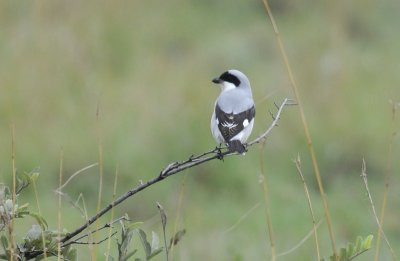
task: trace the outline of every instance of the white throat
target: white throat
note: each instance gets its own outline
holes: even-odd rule
[[[227,82],[223,82],[220,84],[221,88],[221,92],[224,92],[235,89],[236,87],[233,83]]]

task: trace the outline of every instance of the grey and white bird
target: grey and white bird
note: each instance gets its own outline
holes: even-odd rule
[[[243,155],[246,151],[246,147],[244,145],[251,133],[254,125],[255,109],[250,83],[246,75],[239,71],[232,69],[223,73],[218,77],[214,78],[212,82],[221,85],[221,92],[215,103],[215,107],[211,119],[211,128],[212,134],[218,144],[226,143],[231,152],[237,152]]]

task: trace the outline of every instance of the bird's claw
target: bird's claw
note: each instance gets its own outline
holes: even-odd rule
[[[195,155],[193,154],[189,157],[189,161],[193,161],[195,157]]]
[[[222,152],[221,147],[216,147],[215,152],[216,150],[216,154],[218,159],[223,161],[224,157],[223,153]]]

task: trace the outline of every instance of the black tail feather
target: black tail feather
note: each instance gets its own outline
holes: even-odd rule
[[[232,140],[228,142],[229,151],[232,152],[238,152],[240,154],[245,154],[246,151],[247,153],[246,147],[238,140]]]

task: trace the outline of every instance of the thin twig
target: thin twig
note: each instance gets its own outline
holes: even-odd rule
[[[389,188],[390,180],[392,176],[392,169],[393,149],[393,145],[395,138],[396,134],[395,123],[396,112],[399,104],[395,102],[391,101],[390,102],[392,106],[391,133],[389,141],[388,149],[387,164],[387,171],[385,177],[385,185],[384,192],[380,214],[380,221],[381,227],[383,227],[387,202]],[[379,228],[378,230],[376,243],[374,261],[378,261],[379,259],[380,248],[381,238],[381,229]]]
[[[11,147],[12,169],[12,178],[13,182],[12,193],[12,202],[13,212],[16,205],[16,188],[17,184],[16,177],[16,156],[15,135],[15,126],[12,122],[11,127]],[[10,248],[10,255],[12,260],[14,260],[14,257],[17,251],[16,247],[14,227],[15,218],[11,218],[11,222],[8,226],[8,231],[11,245]]]
[[[367,249],[365,249],[357,253],[353,256],[348,259],[348,261],[350,261],[354,259],[362,254],[367,251],[369,250]]]
[[[98,165],[98,163],[94,163],[92,164],[87,166],[77,171],[68,178],[67,181],[64,182],[64,184],[60,185],[59,188],[58,188],[54,191],[59,192],[66,186],[67,186],[70,181],[75,177],[86,170],[87,170],[93,167]]]
[[[241,223],[255,210],[259,207],[261,203],[259,202],[256,203],[256,204],[247,211],[231,226],[224,231],[223,232],[224,235],[232,231]]]
[[[115,173],[114,181],[113,192],[112,199],[114,202],[116,195],[117,185],[119,169],[119,165],[117,165]],[[108,238],[110,239],[107,244],[107,248],[106,257],[109,258],[110,256],[111,246],[111,242],[112,226],[109,226],[109,234]],[[110,216],[111,223],[114,218],[114,208],[112,208],[111,211],[111,218]]]
[[[263,194],[264,202],[264,206],[267,224],[268,229],[268,233],[271,250],[271,260],[274,261],[276,260],[276,255],[275,242],[273,229],[272,220],[270,213],[269,201],[268,192],[267,179],[265,174],[264,163],[264,152],[266,143],[266,139],[263,139],[261,143],[260,150],[260,170],[259,181],[261,185]],[[279,118],[273,117],[274,121],[275,120]]]
[[[184,191],[186,178],[187,177],[186,173],[185,173],[182,180],[179,192],[177,208],[176,212],[176,216],[175,218],[173,231],[172,235],[175,235],[177,232],[177,228],[179,224],[180,212],[182,208],[184,194],[185,190]],[[174,244],[171,244],[169,252],[170,258],[170,260],[174,260]]]
[[[282,111],[284,107],[285,106],[294,105],[298,105],[294,101],[287,98],[285,98],[281,105],[280,105],[276,114],[274,115],[272,115],[273,121],[270,125],[268,129],[262,134],[258,137],[252,141],[248,143],[247,147],[249,147],[253,145],[261,142],[266,139],[266,138],[272,130],[275,126],[276,127],[281,115]]]
[[[98,245],[111,238],[118,232],[114,231],[113,233],[105,238],[100,240],[101,241],[93,242],[83,242],[76,240],[71,241],[66,245],[73,245],[71,244],[82,245]]]
[[[300,242],[290,249],[284,252],[277,255],[277,257],[281,257],[289,254],[293,252],[305,243],[308,239],[315,231],[321,224],[323,221],[324,220],[320,220],[313,228]],[[320,260],[322,259],[317,259]]]
[[[88,238],[97,232],[102,231],[100,230],[106,229],[108,228],[112,230],[113,226],[113,224],[120,221],[121,220],[127,220],[126,216],[122,216],[117,219],[112,221],[112,222],[104,224],[104,225],[79,237],[74,240],[75,241],[70,241],[65,244],[62,245],[63,248],[69,245],[74,244],[78,241],[86,237],[88,237]],[[115,232],[108,234],[107,238],[111,238],[115,233]]]
[[[166,256],[166,261],[169,261],[169,254],[166,237],[166,233],[167,217],[166,213],[164,209],[160,203],[158,202],[156,202],[158,208],[160,213],[161,220],[163,231],[164,244]]]
[[[82,217],[86,220],[88,219],[85,203],[83,194],[81,192],[78,196],[76,200],[74,200],[67,194],[61,191],[55,190],[55,193],[62,197],[63,198],[74,208],[80,213]],[[82,204],[82,206],[79,205],[81,200]]]
[[[389,248],[392,255],[393,259],[396,259],[396,256],[390,244],[386,235],[383,230],[376,212],[374,203],[373,202],[371,194],[369,189],[367,176],[366,169],[366,163],[363,157],[362,166],[362,171],[361,176],[364,182],[365,187],[367,192],[367,195],[371,205],[372,212],[378,227],[381,232],[381,233]]]
[[[62,243],[66,243],[79,234],[87,228],[102,216],[113,208],[132,196],[149,187],[163,180],[168,177],[193,167],[207,162],[213,160],[218,160],[222,157],[226,157],[236,155],[236,156],[240,155],[236,153],[232,153],[225,147],[223,148],[217,148],[196,156],[190,156],[187,160],[179,162],[175,162],[168,164],[165,168],[161,170],[159,175],[152,179],[146,182],[142,182],[136,187],[128,191],[119,197],[99,211],[82,225],[68,234],[59,241]],[[287,97],[281,104],[269,128],[262,134],[254,140],[246,145],[248,148],[265,139],[271,132],[279,120],[284,107],[288,105],[293,105]],[[28,259],[32,259],[40,254],[33,254],[25,257]]]
[[[298,154],[297,159],[294,160],[295,165],[304,187],[304,189],[306,196],[312,219],[314,230],[313,228],[315,242],[317,255],[317,260],[321,260],[319,248],[319,245],[317,231],[317,227],[318,227],[320,223],[317,225],[311,201],[311,199],[307,185],[301,169],[301,165],[300,154],[299,156]]]
[[[58,234],[58,238],[61,238],[61,202],[62,194],[60,193],[58,193],[58,201],[57,220]],[[60,158],[59,177],[59,190],[60,192],[62,188],[63,172],[63,148],[61,148],[60,153]],[[57,242],[57,261],[60,261],[61,259],[61,243],[59,242]],[[67,184],[67,183],[68,182],[64,183]]]
[[[43,252],[43,257],[44,261],[48,260],[47,259],[47,253],[46,242],[45,238],[44,229],[43,225],[41,225],[41,236]],[[39,201],[38,196],[36,184],[35,180],[33,180],[32,185],[33,183],[33,188],[36,201],[37,209],[38,209],[38,213],[41,217],[41,210]]]
[[[103,151],[102,130],[100,125],[101,121],[101,105],[99,100],[97,104],[96,115],[96,127],[97,133],[98,147],[99,167],[98,178],[99,176],[98,193],[96,211],[97,212],[99,212],[101,208],[102,197],[103,193],[103,171],[104,167],[103,156]],[[95,244],[90,247],[92,254],[92,260],[97,260],[97,245]],[[98,219],[95,223],[96,230],[97,229],[98,229],[100,225],[98,221]],[[92,241],[96,242],[97,240],[97,234],[94,235],[94,240]]]

